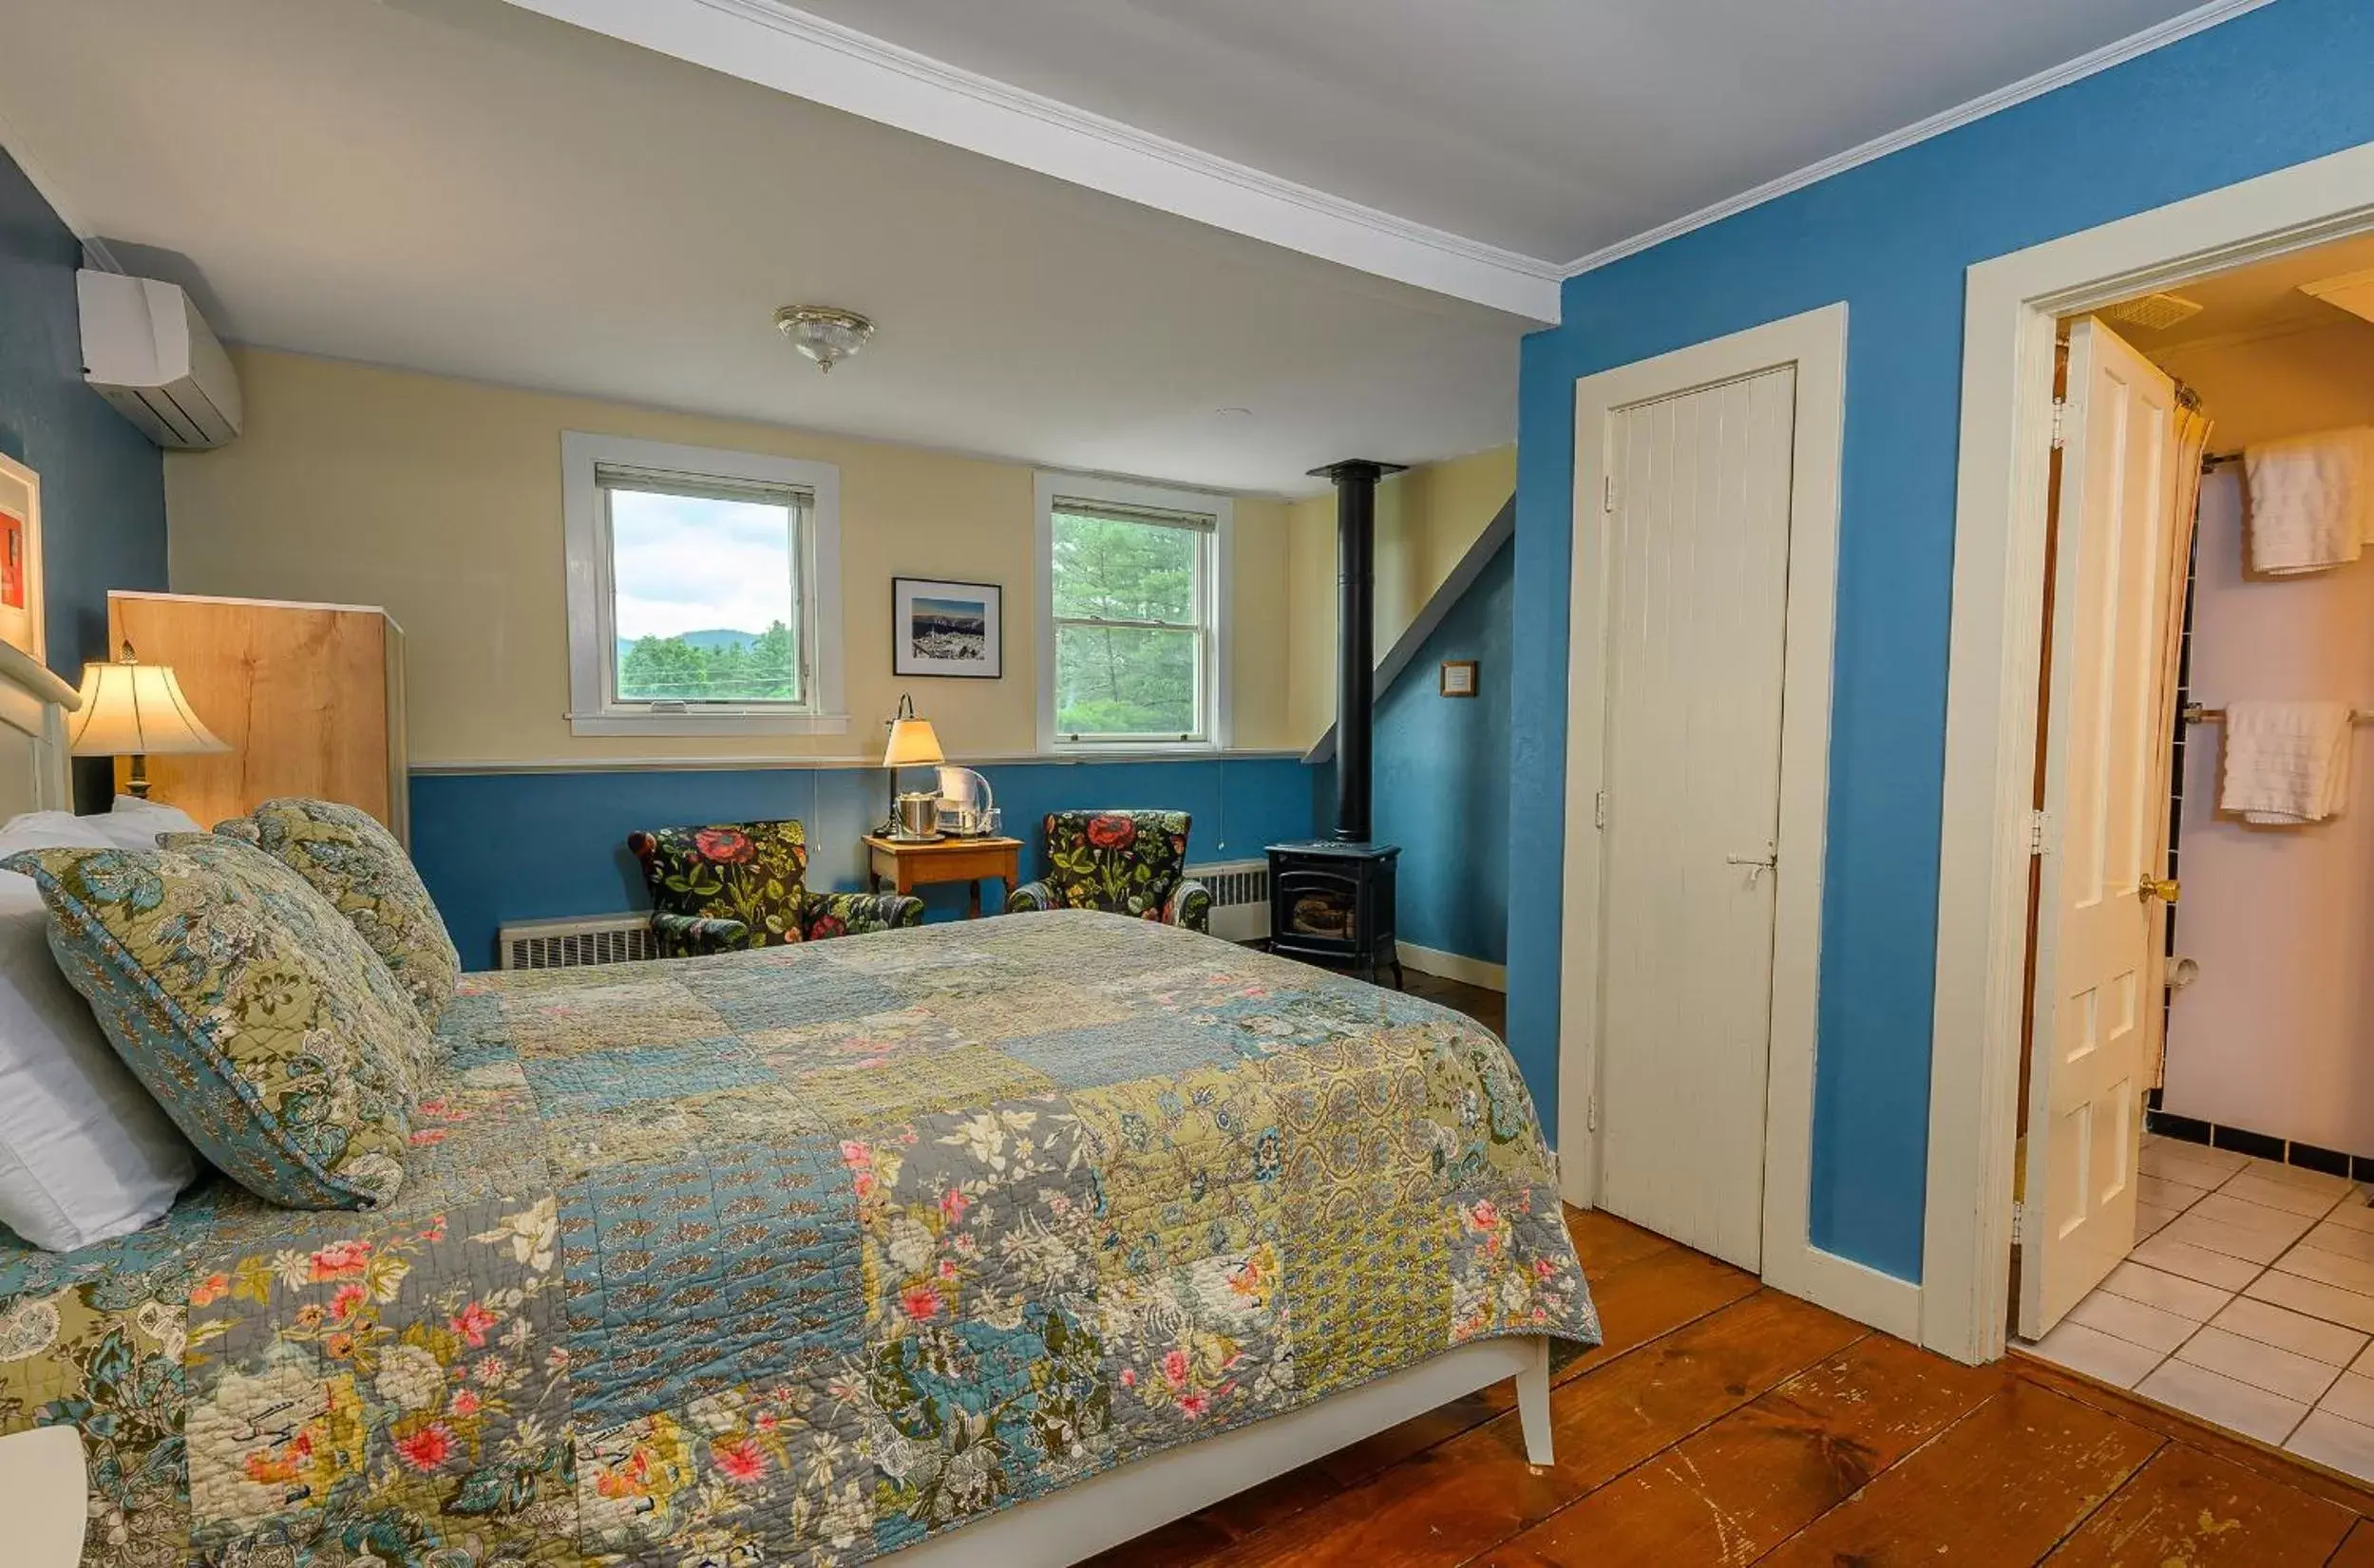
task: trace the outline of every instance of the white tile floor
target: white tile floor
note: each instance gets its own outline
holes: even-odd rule
[[[2023,1348],[2039,1356],[2366,1480],[2374,1480],[2374,1210],[2368,1190],[2341,1178],[2149,1135],[2142,1153],[2137,1244],[2127,1260],[2040,1341]]]

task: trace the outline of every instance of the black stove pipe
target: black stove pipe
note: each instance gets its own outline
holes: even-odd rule
[[[1332,482],[1336,488],[1339,536],[1339,637],[1337,737],[1337,812],[1332,837],[1340,842],[1366,843],[1371,840],[1372,748],[1374,681],[1375,503],[1377,483],[1385,475],[1402,471],[1404,465],[1363,460],[1347,460],[1310,471]]]

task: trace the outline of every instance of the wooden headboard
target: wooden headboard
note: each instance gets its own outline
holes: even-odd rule
[[[38,661],[10,645],[0,643],[0,822],[25,811],[43,809],[72,810],[66,715],[81,707],[80,693]]]

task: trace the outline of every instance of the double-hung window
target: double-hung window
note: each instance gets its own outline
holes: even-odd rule
[[[569,432],[563,437],[573,730],[579,734],[671,735],[844,731],[839,665],[837,470],[821,463]]]
[[[1040,722],[1042,749],[1221,747],[1225,744],[1225,590],[1230,509],[1225,498],[1072,475],[1039,476],[1042,635]]]

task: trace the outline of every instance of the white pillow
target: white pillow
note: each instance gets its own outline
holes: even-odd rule
[[[193,818],[172,805],[125,795],[115,796],[110,813],[79,820],[87,822],[118,848],[156,849],[158,835],[170,832],[180,833],[204,831]]]
[[[0,854],[10,854],[27,849],[53,847],[110,847],[116,844],[99,826],[107,820],[104,816],[78,817],[68,811],[47,810],[20,814],[0,826]]]
[[[138,1229],[164,1214],[200,1168],[195,1151],[112,1048],[84,998],[65,980],[47,944],[47,913],[30,878],[0,870],[0,1221],[31,1244],[66,1252]],[[20,817],[0,829],[0,857],[33,847],[114,847],[91,822],[55,811]]]

